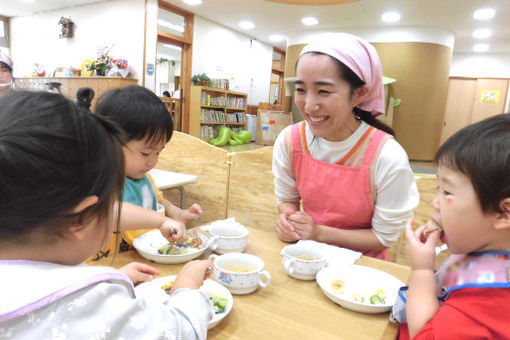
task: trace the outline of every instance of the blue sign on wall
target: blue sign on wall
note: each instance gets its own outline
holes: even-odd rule
[[[154,72],[154,64],[147,64],[147,74],[152,75]]]

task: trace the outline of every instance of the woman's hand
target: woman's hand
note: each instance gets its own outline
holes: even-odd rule
[[[318,235],[318,228],[313,218],[307,213],[303,211],[298,211],[288,216],[288,220],[294,229],[297,234],[299,235],[299,239],[307,239],[316,240]]]
[[[195,220],[199,219],[201,214],[203,213],[203,210],[199,204],[195,203],[193,203],[191,207],[187,209],[181,211],[179,215],[179,220],[185,224],[187,224]]]
[[[197,289],[204,283],[202,282],[212,274],[212,270],[207,276],[206,274],[208,267],[214,268],[212,262],[207,260],[196,260],[188,262],[184,265],[171,288],[171,294],[178,289],[183,288]]]
[[[406,243],[406,249],[411,268],[414,269],[423,269],[434,270],[435,266],[435,248],[438,243],[440,236],[440,231],[435,231],[426,239],[423,233],[427,226],[422,226],[414,230],[412,229],[413,220],[409,219],[405,227]]]
[[[299,234],[295,230],[294,226],[289,222],[288,217],[291,214],[296,213],[292,211],[288,211],[280,214],[279,218],[276,222],[276,226],[275,228],[279,239],[284,242],[294,242],[300,239]]]
[[[139,284],[144,282],[151,281],[155,275],[159,275],[161,273],[157,269],[148,265],[141,263],[136,262],[132,262],[122,267],[119,270],[129,277],[132,281],[135,286]]]
[[[166,217],[164,221],[159,228],[162,235],[171,243],[182,243],[186,241],[188,237],[186,231],[186,226],[182,222],[174,220]]]

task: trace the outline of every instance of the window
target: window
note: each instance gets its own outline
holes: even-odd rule
[[[4,50],[9,48],[8,22],[8,18],[0,16],[0,50],[5,52],[6,51]]]

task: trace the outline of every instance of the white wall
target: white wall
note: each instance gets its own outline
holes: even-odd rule
[[[463,77],[490,78],[510,78],[510,55],[504,54],[494,54],[479,53],[475,54],[453,54],[450,70],[450,76]]]
[[[268,102],[269,97],[272,62],[272,47],[264,43],[254,40],[247,36],[224,27],[201,17],[195,16],[194,27],[192,74],[205,73],[211,78],[230,78],[230,90],[248,94],[248,104],[257,106],[259,102]]]
[[[13,74],[17,77],[31,74],[35,63],[41,64],[49,75],[58,66],[81,68],[82,60],[95,58],[99,46],[112,46],[111,55],[115,58],[127,59],[129,64],[134,67],[135,73],[133,78],[138,78],[141,84],[141,76],[143,68],[144,24],[144,0],[118,0],[92,4],[36,14],[23,17],[15,17],[11,19],[11,47],[12,55],[15,65]],[[71,19],[75,24],[75,31],[74,38],[64,39],[59,38],[59,28],[58,21],[63,16]]]

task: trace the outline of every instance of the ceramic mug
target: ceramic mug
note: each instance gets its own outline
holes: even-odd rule
[[[249,231],[246,227],[225,224],[223,225],[219,224],[210,227],[209,232],[211,236],[209,239],[209,247],[215,252],[219,254],[229,253],[234,252],[241,252],[246,248]]]
[[[297,279],[306,280],[314,280],[318,271],[327,266],[327,260],[323,254],[318,250],[312,247],[298,244],[292,244],[294,245],[289,245],[283,248],[281,252],[284,269],[288,275]]]
[[[165,216],[166,216],[166,211],[165,206],[159,203],[157,203],[157,212],[162,215]]]
[[[271,280],[271,276],[268,272],[264,270],[264,262],[258,257],[250,254],[238,253],[230,253],[218,256],[214,254],[209,257],[209,260],[214,261],[214,276],[215,280],[227,288],[233,294],[237,294],[241,295],[248,294],[256,290],[260,287],[265,287],[269,285]]]

